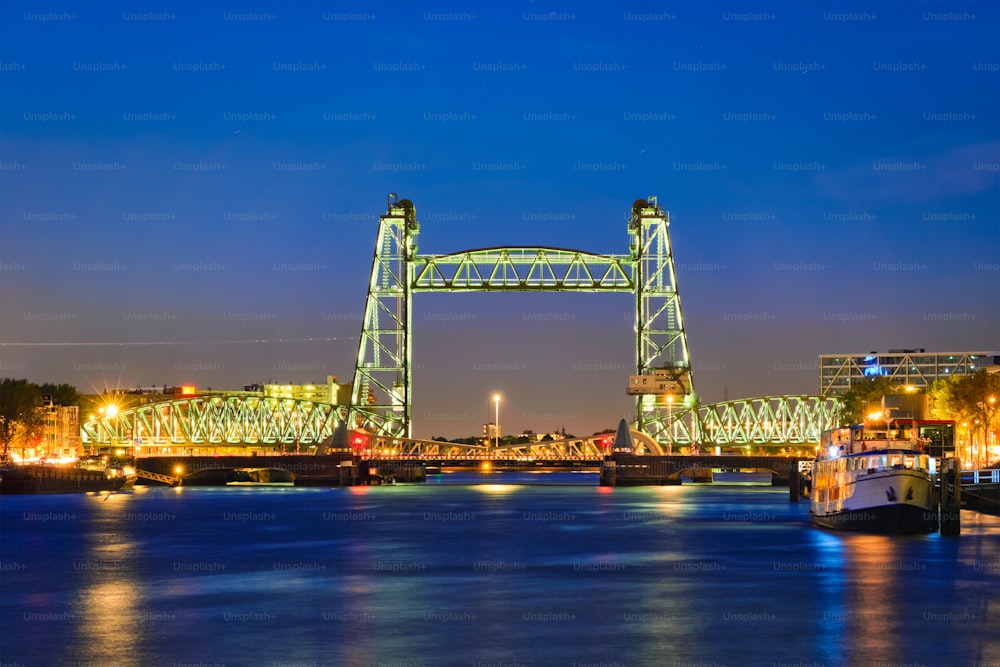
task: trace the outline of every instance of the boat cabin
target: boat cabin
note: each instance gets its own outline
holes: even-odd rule
[[[954,454],[954,421],[901,419],[877,423],[872,422],[824,431],[821,436],[818,458],[832,458],[886,449],[915,451],[939,458],[943,458]]]

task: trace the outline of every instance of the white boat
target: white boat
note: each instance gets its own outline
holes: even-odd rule
[[[932,476],[935,472],[936,460],[925,452],[931,442],[920,437],[919,421],[906,420],[877,427],[860,425],[823,432],[813,468],[810,498],[810,514],[813,522],[827,528],[869,531],[887,533],[926,533],[938,530],[938,512]]]

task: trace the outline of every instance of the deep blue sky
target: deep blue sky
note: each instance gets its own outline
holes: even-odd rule
[[[626,216],[633,200],[655,194],[668,211],[697,390],[703,401],[818,390],[817,355],[915,346],[937,351],[1000,349],[1000,7],[993,3],[383,3],[157,3],[5,3],[0,9],[0,221],[0,375],[72,383],[83,389],[189,383],[221,389],[268,381],[320,382],[329,374],[351,379],[379,215],[391,191],[417,204],[422,254],[501,245],[546,245],[626,254]],[[500,391],[503,431],[561,427],[584,435],[632,414],[624,389],[635,359],[628,295],[419,295],[414,301],[415,434],[460,436],[480,431],[493,392]],[[227,343],[288,338],[313,342]]]

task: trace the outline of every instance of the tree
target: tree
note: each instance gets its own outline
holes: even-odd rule
[[[970,445],[977,439],[979,444],[977,461],[969,461],[971,451],[959,457],[977,465],[990,464],[986,457],[985,448],[989,441],[989,433],[996,428],[996,423],[1000,414],[1000,374],[987,372],[982,369],[967,375],[954,375],[934,381],[929,388],[931,415],[936,418],[954,420],[959,427],[966,430]]]
[[[67,384],[44,383],[38,386],[41,396],[49,396],[54,404],[66,406],[80,405],[83,398],[74,386]]]
[[[862,423],[866,415],[872,411],[880,408],[882,399],[887,395],[897,393],[902,385],[897,381],[885,376],[876,376],[878,377],[865,378],[853,385],[841,398],[840,426],[845,426]]]
[[[24,379],[18,380],[3,377],[0,381],[0,460],[9,460],[10,447],[18,440],[26,442],[38,434],[42,425],[42,416],[38,409],[41,394],[37,386]]]

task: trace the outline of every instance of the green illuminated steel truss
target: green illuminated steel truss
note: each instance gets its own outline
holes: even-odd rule
[[[85,444],[102,445],[110,444],[148,448],[155,454],[156,448],[180,445],[237,445],[298,443],[304,446],[321,444],[332,436],[336,428],[347,416],[345,407],[298,399],[273,398],[233,392],[227,394],[192,397],[144,405],[120,412],[114,417],[88,421],[80,427]]]
[[[298,399],[273,398],[241,392],[221,392],[217,395],[184,398],[144,405],[118,413],[115,417],[88,421],[80,427],[85,445],[135,447],[135,453],[158,454],[160,447],[228,445],[318,445],[329,441],[338,425],[347,418],[347,407]],[[731,401],[674,411],[668,443],[676,447],[701,446],[783,445],[816,444],[821,432],[837,425],[838,398],[813,396],[772,396]],[[380,435],[366,441],[366,455],[374,457],[402,455],[435,458],[581,459],[598,460],[603,457],[606,444],[603,435],[525,444],[509,444],[498,448]],[[669,450],[642,432],[631,431],[636,447],[645,453],[662,454]]]
[[[420,230],[413,204],[389,194],[388,212],[380,218],[352,390],[350,425],[389,437],[411,437],[411,340],[412,294],[419,292],[631,292],[635,297],[636,374],[651,373],[653,369],[666,369],[684,385],[684,394],[678,397],[678,407],[695,404],[687,345],[668,231],[669,217],[653,199],[635,201],[629,221],[630,253],[617,255],[544,247],[498,247],[438,255],[417,255],[416,238]],[[637,426],[660,440],[667,439],[668,408],[651,397],[637,397]]]
[[[418,256],[412,291],[564,291],[587,292],[631,292],[634,288],[631,267],[631,257],[626,255],[601,255],[579,251],[540,247],[511,247],[473,250],[446,255]]]
[[[680,446],[697,443],[703,446],[784,445],[818,444],[822,432],[836,427],[841,404],[838,398],[806,395],[749,398],[699,406],[695,409],[683,409],[674,412],[671,419],[669,441]]]

